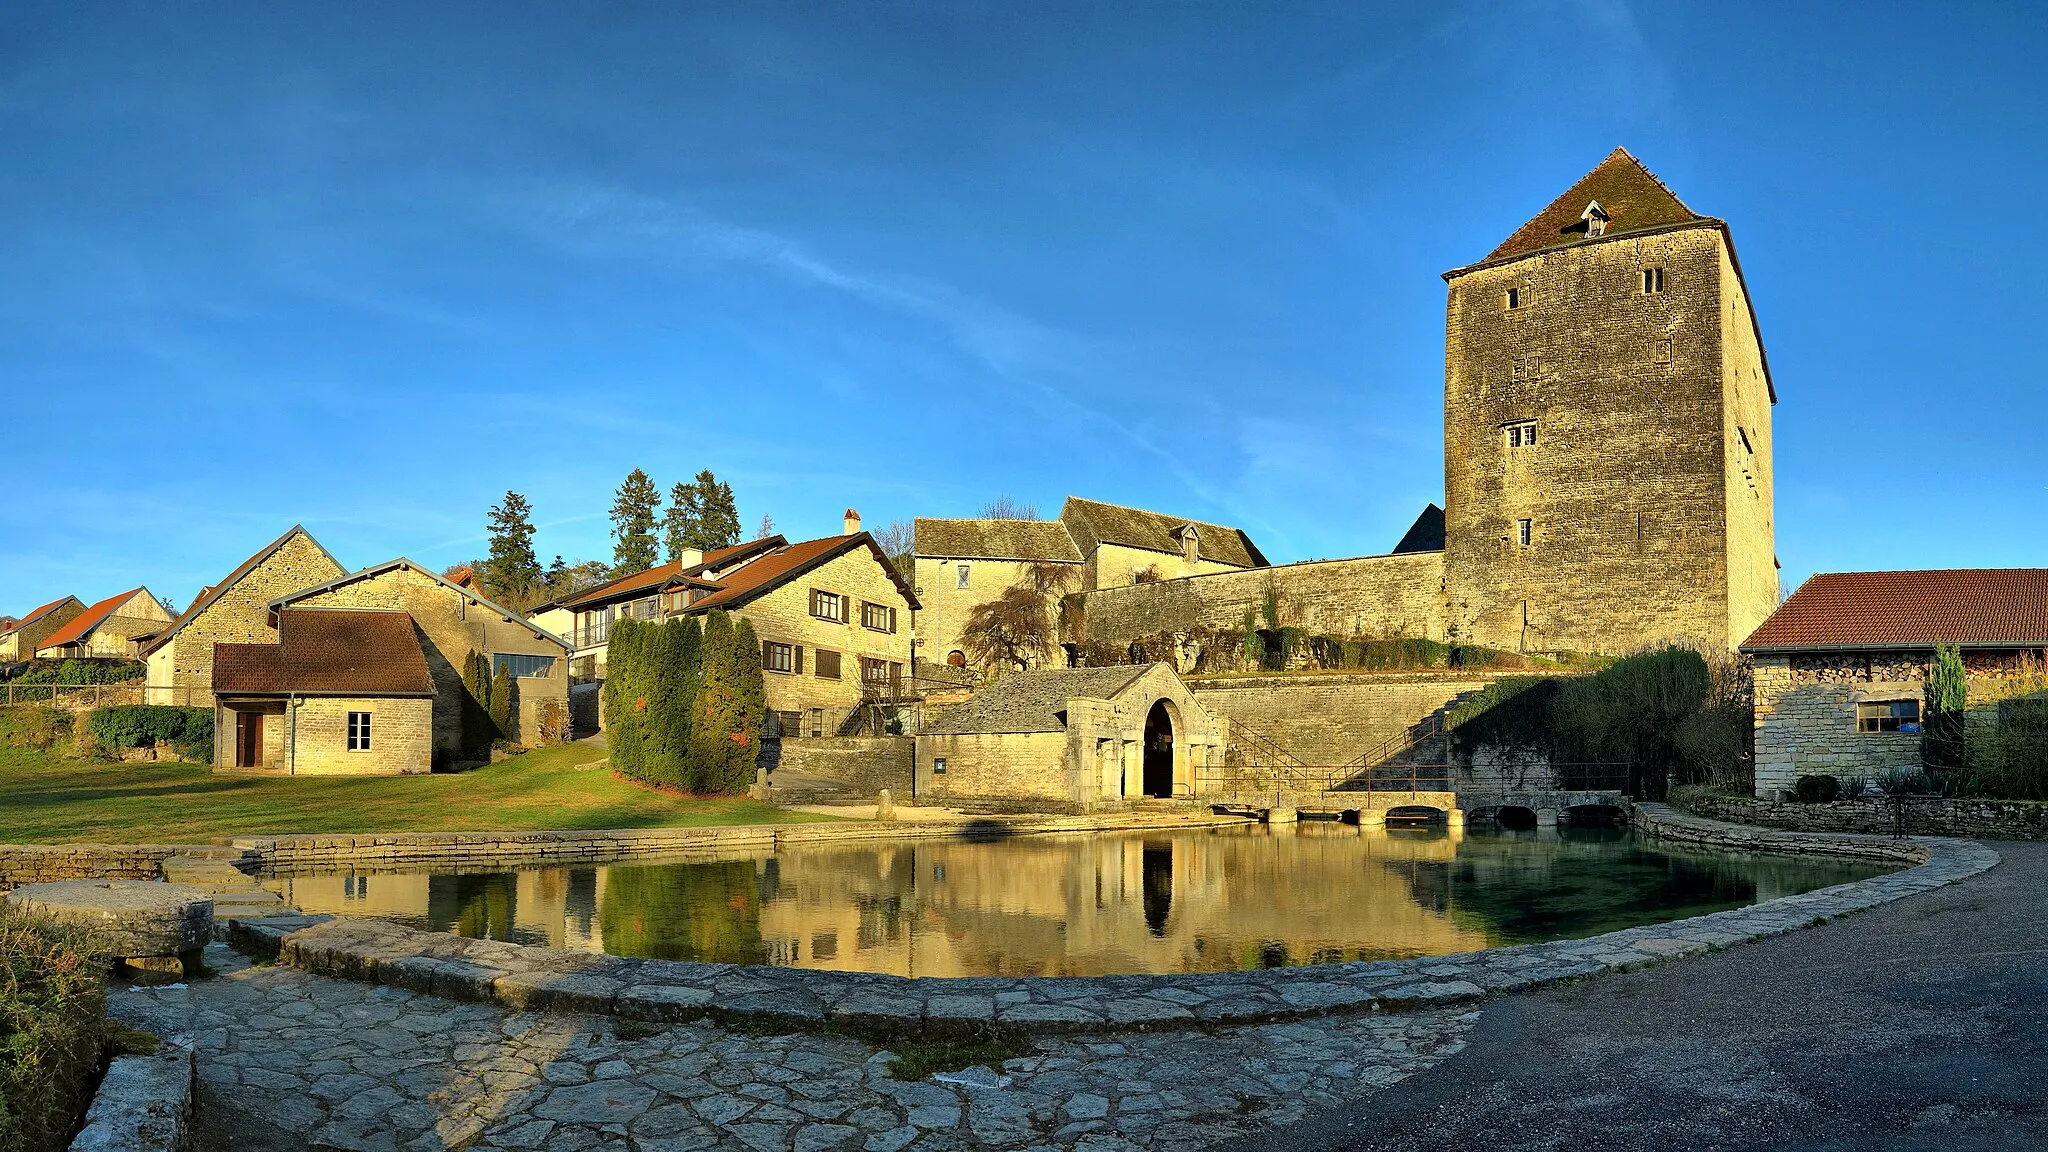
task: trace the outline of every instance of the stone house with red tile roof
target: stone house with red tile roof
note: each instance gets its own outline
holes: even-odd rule
[[[238,565],[222,581],[203,590],[177,619],[141,648],[147,665],[146,698],[152,703],[210,707],[215,703],[212,689],[215,644],[271,644],[278,640],[270,606],[277,597],[343,575],[347,570],[301,526],[296,525]]]
[[[1818,574],[1807,581],[1739,645],[1753,663],[1755,692],[1755,791],[1762,798],[1782,795],[1803,775],[1874,778],[1922,767],[1919,733],[1927,678],[1936,646],[1956,645],[1966,666],[1971,723],[1993,722],[2001,702],[2048,691],[2048,569],[1963,569]]]
[[[66,596],[32,609],[0,634],[0,662],[24,661],[33,658],[46,638],[86,611],[85,605],[74,596]]]
[[[54,659],[77,658],[137,659],[142,645],[171,623],[172,616],[146,587],[139,587],[97,602],[42,640],[36,650],[37,657]]]
[[[834,735],[866,706],[896,702],[908,696],[912,614],[919,603],[908,582],[861,527],[857,512],[847,511],[844,534],[790,544],[778,535],[632,574],[588,592],[569,603],[579,619],[574,634],[579,659],[590,659],[601,676],[606,630],[620,617],[658,621],[721,610],[750,621],[762,646],[767,705],[782,736]]]
[[[285,608],[274,613],[277,640],[270,643],[219,643],[214,648],[211,688],[216,710],[215,767],[227,769],[275,770],[294,775],[387,775],[427,773],[433,767],[436,688],[413,618],[403,610]]]

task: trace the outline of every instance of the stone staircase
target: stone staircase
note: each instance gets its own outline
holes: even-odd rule
[[[200,888],[213,897],[215,923],[222,924],[232,919],[298,914],[298,910],[286,904],[281,897],[260,885],[235,865],[243,854],[239,848],[200,849],[166,858],[160,866],[164,881]]]

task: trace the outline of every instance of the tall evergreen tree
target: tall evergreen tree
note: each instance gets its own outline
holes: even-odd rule
[[[741,527],[732,490],[729,485],[719,482],[711,471],[705,469],[695,478],[701,507],[700,546],[706,550],[731,546],[740,542]]]
[[[508,490],[500,504],[489,510],[489,554],[479,575],[492,595],[523,602],[532,594],[541,578],[541,568],[533,549],[534,529],[530,521],[532,507],[521,494]]]
[[[645,778],[646,687],[643,672],[646,634],[650,626],[638,620],[627,618],[613,622],[608,633],[606,671],[603,691],[604,722],[609,760],[614,770],[633,778]]]
[[[1924,714],[1922,720],[1921,743],[1923,765],[1937,783],[1944,783],[1943,774],[1961,770],[1968,765],[1964,714],[1967,706],[1967,675],[1958,647],[1944,644],[1936,649],[1926,682]]]
[[[663,518],[663,534],[667,557],[673,561],[686,549],[701,548],[702,504],[697,487],[693,484],[676,483],[671,490],[669,506]]]
[[[648,662],[651,674],[650,707],[645,721],[646,777],[650,782],[686,789],[692,788],[690,732],[699,679],[701,628],[695,618],[677,618],[650,630],[660,634],[654,657]]]
[[[736,657],[734,652],[735,634],[730,616],[716,609],[707,615],[701,645],[701,671],[692,713],[690,772],[692,791],[706,794],[723,793],[728,751],[734,727]]]
[[[561,555],[557,554],[543,577],[547,595],[551,599],[562,596],[571,590],[570,585],[572,569],[567,565]]]
[[[659,523],[660,492],[643,470],[636,468],[630,473],[616,493],[610,516],[614,526],[615,541],[613,566],[615,573],[623,574],[644,570],[660,563],[659,542],[656,534]]]
[[[755,782],[761,735],[765,719],[765,683],[762,646],[750,621],[742,617],[736,626],[733,647],[734,661],[733,678],[736,688],[734,695],[735,734],[745,738],[730,741],[725,777],[726,792],[743,795]]]
[[[516,730],[513,717],[513,704],[514,688],[509,666],[500,666],[491,680],[489,708],[490,720],[495,731],[494,739],[516,740]]]
[[[471,650],[465,659],[463,667],[464,692],[461,709],[462,753],[472,757],[487,752],[492,741],[490,710],[492,687],[488,661],[479,651]]]

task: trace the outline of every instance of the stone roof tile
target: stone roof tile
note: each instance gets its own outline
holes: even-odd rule
[[[913,524],[915,554],[920,557],[1081,562],[1083,557],[1063,522],[1005,519],[960,519],[916,518]]]
[[[1044,669],[1009,673],[964,703],[931,714],[920,724],[920,732],[935,734],[987,734],[1057,732],[1065,729],[1063,713],[1069,700],[1076,697],[1111,699],[1157,665],[1145,665],[1066,669]]]

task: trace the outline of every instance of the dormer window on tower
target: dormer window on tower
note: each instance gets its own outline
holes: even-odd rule
[[[1199,534],[1196,528],[1191,524],[1182,527],[1178,533],[1182,556],[1184,562],[1193,563],[1200,559],[1200,543]]]
[[[1604,235],[1611,218],[1598,202],[1594,199],[1580,215],[1586,227],[1588,237],[1599,237]]]

